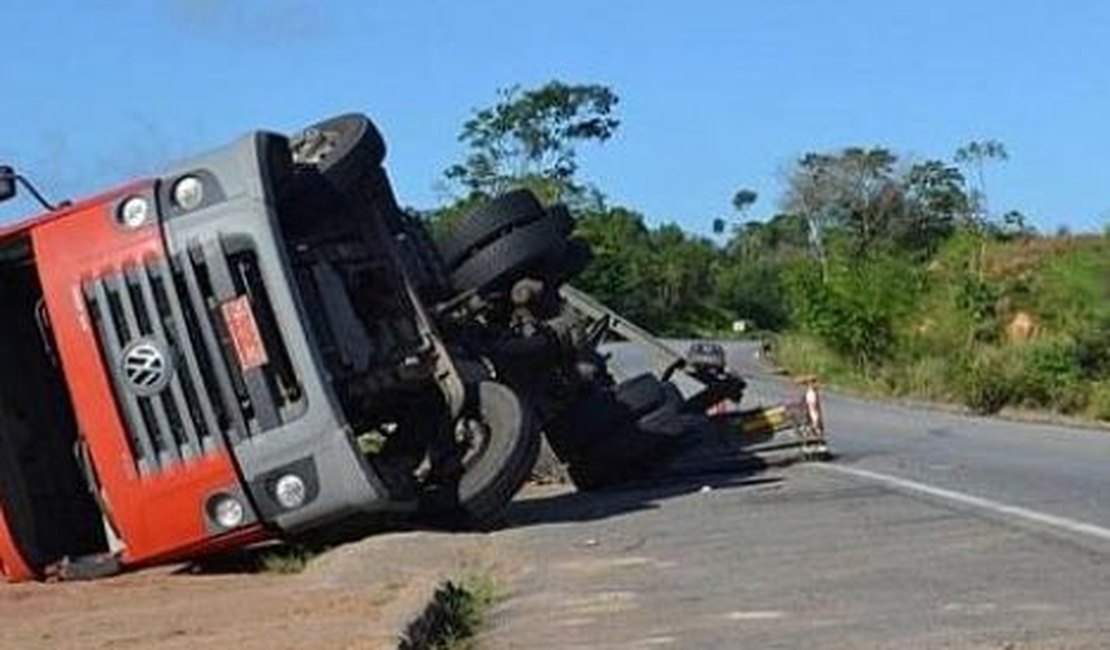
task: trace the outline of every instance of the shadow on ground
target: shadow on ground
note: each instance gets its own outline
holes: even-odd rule
[[[379,514],[373,517],[355,518],[336,524],[329,528],[326,535],[307,536],[285,541],[273,541],[199,558],[184,565],[174,573],[184,575],[214,575],[268,573],[279,574],[292,574],[301,572],[313,558],[345,544],[359,541],[378,534],[410,532],[421,529],[408,520],[393,515]]]
[[[643,510],[657,509],[661,501],[686,495],[707,489],[733,489],[778,483],[783,479],[776,477],[740,477],[717,474],[707,474],[699,476],[666,477],[650,482],[646,481],[590,492],[564,492],[548,496],[538,496],[516,501],[509,507],[505,528],[520,528],[545,524],[593,521]]]
[[[508,508],[501,529],[514,529],[547,524],[592,521],[660,507],[660,502],[704,490],[736,489],[779,483],[783,478],[763,474],[769,465],[760,457],[737,449],[735,445],[707,438],[700,444],[689,448],[643,476],[603,488],[586,491],[574,491],[572,485],[544,486],[517,498]],[[385,517],[379,514],[362,520],[351,520],[330,528],[325,536],[303,538],[286,542],[274,542],[199,559],[184,566],[175,573],[193,575],[211,575],[253,573],[298,573],[314,558],[334,548],[378,534],[418,530],[461,531],[457,526],[438,526],[404,517]]]
[[[511,504],[506,515],[506,527],[513,528],[561,522],[591,521],[642,510],[659,508],[659,502],[707,489],[732,489],[778,482],[783,479],[762,474],[769,467],[762,458],[712,438],[705,438],[702,443],[688,449],[642,477],[598,490],[561,492],[545,496],[530,495]]]

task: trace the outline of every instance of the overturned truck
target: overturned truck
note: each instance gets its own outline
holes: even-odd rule
[[[343,115],[288,136],[260,131],[168,171],[0,230],[0,572],[10,580],[97,577],[129,567],[180,560],[398,511],[454,525],[491,526],[530,473],[544,434],[580,488],[601,486],[643,472],[711,423],[705,409],[726,400],[739,401],[745,383],[716,364],[689,363],[675,355],[662,377],[647,375],[616,382],[597,346],[612,332],[652,342],[650,337],[566,283],[589,261],[589,248],[572,236],[573,220],[564,206],[543,206],[529,191],[512,191],[481,207],[435,241],[422,221],[399,208],[382,165],[386,146],[371,121],[360,115]],[[705,389],[685,398],[665,379],[679,370],[696,378]],[[23,177],[0,166],[0,199],[12,197]]]

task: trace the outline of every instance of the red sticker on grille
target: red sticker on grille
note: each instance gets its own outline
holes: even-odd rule
[[[268,363],[268,356],[255,319],[248,297],[244,295],[223,303],[220,308],[238,358],[239,363],[243,371],[259,367]]]

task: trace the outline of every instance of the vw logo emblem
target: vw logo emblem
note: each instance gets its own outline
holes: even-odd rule
[[[162,345],[152,339],[141,339],[134,342],[123,351],[122,358],[122,372],[130,388],[135,392],[141,395],[152,395],[161,391],[167,384],[172,372],[172,366],[168,355]]]

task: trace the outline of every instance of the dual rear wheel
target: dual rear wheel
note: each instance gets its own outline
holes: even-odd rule
[[[567,253],[574,243],[569,237],[574,224],[568,211],[562,204],[544,208],[530,191],[522,189],[509,192],[490,201],[465,217],[455,228],[439,241],[439,250],[447,269],[452,286],[457,291],[475,290],[480,291],[504,289],[525,275],[533,274],[545,276],[565,274]]]

